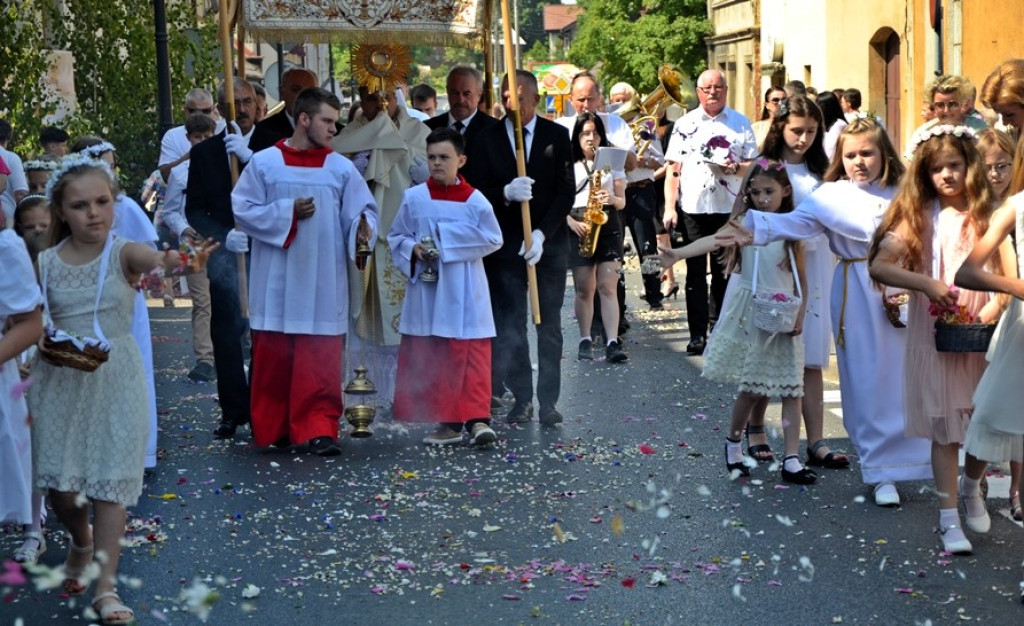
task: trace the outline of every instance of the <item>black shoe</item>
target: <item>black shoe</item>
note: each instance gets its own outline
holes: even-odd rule
[[[328,436],[320,436],[309,441],[309,452],[323,457],[341,455],[341,449],[334,439]]]
[[[628,360],[628,355],[624,352],[621,339],[617,339],[606,345],[606,361],[612,363],[619,363]]]
[[[781,473],[783,481],[790,483],[802,485],[807,485],[815,483],[817,479],[816,473],[806,467],[802,467],[799,471],[791,472],[785,469],[785,461],[790,458],[798,459],[797,455],[792,455],[784,458]]]
[[[578,360],[593,360],[593,342],[589,339],[584,339],[580,341],[578,352]]]
[[[527,423],[530,421],[533,414],[533,405],[529,402],[522,402],[516,401],[516,403],[506,416],[505,421],[510,424],[519,423]]]
[[[213,432],[214,437],[217,439],[228,439],[234,437],[237,429],[237,425],[227,420],[222,420],[218,425]]]
[[[704,353],[706,346],[706,340],[702,337],[691,340],[686,347],[686,352],[691,355],[701,355]]]
[[[562,414],[553,407],[542,408],[539,416],[539,420],[542,425],[549,426],[553,426],[564,421]]]
[[[216,380],[216,371],[214,366],[208,362],[200,361],[188,372],[187,377],[196,382],[210,382]]]
[[[631,327],[629,320],[621,319],[617,329],[619,338],[628,332]]]
[[[726,443],[725,450],[725,458],[727,469],[731,476],[735,471],[739,471],[739,476],[743,476],[746,477],[750,475],[750,471],[745,462],[730,463],[728,453],[728,443]]]
[[[651,310],[664,310],[664,305],[662,301],[664,299],[659,297],[660,298],[648,298],[648,303]]]
[[[291,448],[292,444],[288,436],[285,436],[280,439],[272,443],[271,447],[280,449],[284,449]]]

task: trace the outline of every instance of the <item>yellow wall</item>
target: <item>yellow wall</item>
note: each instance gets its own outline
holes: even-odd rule
[[[1020,0],[968,0],[962,2],[963,28],[962,45],[963,55],[961,74],[971,79],[979,89],[990,72],[1001,62],[1007,59],[1024,57],[1024,3]],[[951,47],[951,37],[947,37],[946,46]]]

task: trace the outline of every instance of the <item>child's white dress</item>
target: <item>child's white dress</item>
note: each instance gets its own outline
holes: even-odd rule
[[[790,270],[790,261],[785,242],[780,241],[757,247],[753,246],[742,248],[742,272],[734,280],[734,291],[725,306],[711,335],[705,357],[703,376],[714,381],[737,383],[740,390],[770,397],[803,397],[804,348],[801,336],[782,334],[772,335],[755,327],[752,314],[754,257],[756,252],[760,256],[758,266],[758,290],[791,295],[795,293],[794,276]]]
[[[32,464],[30,434],[26,404],[22,397],[13,398],[12,392],[20,380],[17,358],[0,364],[0,481],[0,522],[27,524],[31,522],[31,486]],[[0,314],[0,337],[8,317],[32,311],[40,305],[42,300],[28,253],[22,240],[12,229],[0,231]]]
[[[98,311],[99,324],[111,347],[108,361],[92,372],[53,366],[38,358],[31,365],[35,382],[29,391],[29,404],[33,417],[34,484],[38,488],[81,493],[90,498],[133,506],[141,496],[147,438],[149,427],[145,370],[138,345],[131,334],[136,291],[127,281],[119,261],[125,240],[114,238]],[[58,257],[58,248],[50,248],[39,255],[40,274],[46,276],[49,311],[56,327],[83,337],[94,336],[93,319],[101,256],[84,265],[74,266],[65,263]]]
[[[1022,437],[1024,433],[1024,388],[1022,384],[1024,377],[1024,302],[1012,297],[1008,308],[1001,318],[986,357],[990,362],[974,393],[974,410],[970,420],[964,445],[967,452],[979,459],[994,462],[1024,460],[1024,447]],[[1008,200],[1016,210],[1016,247],[1019,273],[1024,274],[1024,193],[1019,193]]]

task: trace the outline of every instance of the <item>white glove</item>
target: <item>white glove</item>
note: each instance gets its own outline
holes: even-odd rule
[[[409,174],[413,184],[418,185],[424,183],[429,176],[429,171],[426,160],[419,156],[415,156],[409,170]]]
[[[504,187],[504,197],[507,202],[520,202],[532,200],[532,189],[533,179],[525,176],[514,179]]]
[[[521,246],[519,253],[524,259],[528,265],[535,266],[539,261],[543,253],[543,244],[545,240],[544,234],[539,229],[532,231],[532,244],[529,251],[525,251],[525,241]]]
[[[227,235],[225,245],[228,251],[235,253],[244,253],[249,251],[248,236],[244,232],[237,229],[231,229]]]
[[[241,163],[246,163],[251,159],[253,152],[248,147],[248,141],[238,130],[238,126],[232,122],[235,133],[226,133],[224,141],[227,153],[235,155]]]

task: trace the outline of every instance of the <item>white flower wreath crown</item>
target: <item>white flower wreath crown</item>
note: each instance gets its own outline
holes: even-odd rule
[[[81,150],[80,154],[87,155],[97,160],[102,155],[108,152],[116,152],[115,146],[107,141],[102,141],[99,143]]]
[[[93,157],[83,152],[83,153],[74,154],[64,157],[59,163],[59,165],[50,176],[45,189],[45,196],[48,204],[52,204],[53,196],[52,198],[53,189],[60,180],[74,170],[86,167],[100,170],[107,176],[111,184],[115,182],[114,174],[108,163]]]
[[[32,159],[24,163],[23,168],[25,172],[36,171],[45,171],[50,172],[55,171],[58,167],[58,162],[55,160]]]
[[[959,138],[965,137],[976,143],[978,138],[975,132],[967,126],[961,125],[938,124],[922,130],[914,134],[906,151],[905,155],[907,160],[911,160],[917,149],[924,143],[932,138],[944,135],[952,135]]]

